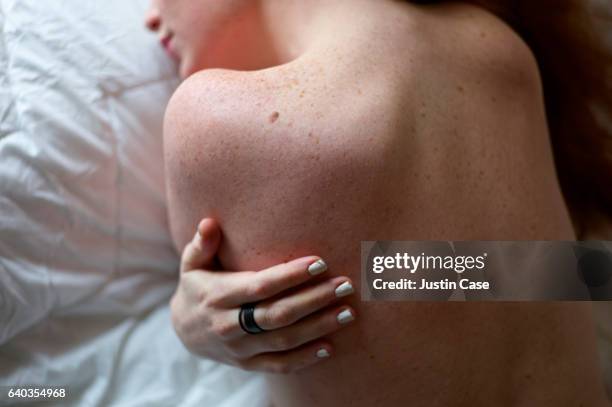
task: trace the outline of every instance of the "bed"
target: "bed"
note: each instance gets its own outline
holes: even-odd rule
[[[142,19],[148,0],[82,0],[78,1],[0,0],[0,389],[20,385],[44,385],[66,386],[69,399],[48,404],[91,406],[267,406],[264,377],[192,356],[184,349],[170,326],[168,301],[176,286],[178,257],[172,247],[166,216],[162,159],[161,126],[165,104],[178,83],[175,67],[158,45],[155,36],[144,31]],[[608,382],[612,383],[612,321],[610,304],[598,305],[601,358]],[[0,405],[14,403],[0,395]]]

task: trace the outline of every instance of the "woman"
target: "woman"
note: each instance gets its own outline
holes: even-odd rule
[[[181,339],[193,352],[250,369],[292,374],[269,376],[272,401],[278,406],[343,405],[607,405],[595,354],[594,336],[588,305],[565,303],[520,304],[466,303],[361,303],[347,294],[358,287],[360,240],[574,239],[576,235],[557,179],[550,145],[538,66],[525,42],[500,19],[530,25],[528,10],[509,10],[503,2],[417,4],[387,0],[284,0],[172,1],[156,0],[147,24],[160,32],[162,44],[180,61],[180,72],[186,79],[168,106],[165,125],[165,148],[171,228],[178,249],[185,247],[179,288],[172,301],[174,324]],[[599,202],[594,199],[571,200],[573,190],[563,184],[577,223],[582,217],[574,202]],[[556,144],[560,165],[573,169],[561,140]],[[202,221],[194,238],[191,228],[204,216],[216,219]],[[576,173],[569,169],[561,179],[568,183]],[[222,273],[214,269],[264,271]],[[224,231],[222,243],[216,221]]]

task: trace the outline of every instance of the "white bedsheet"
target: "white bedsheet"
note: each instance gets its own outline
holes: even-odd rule
[[[155,36],[144,31],[142,17],[148,0],[0,0],[0,386],[25,385],[66,385],[72,398],[69,404],[91,406],[254,406],[266,404],[263,377],[190,356],[183,348],[170,326],[167,303],[177,280],[177,257],[171,245],[166,218],[162,160],[161,125],[164,106],[177,83],[175,68],[157,44]]]

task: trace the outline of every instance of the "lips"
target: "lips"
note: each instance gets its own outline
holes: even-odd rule
[[[173,37],[173,33],[168,33],[164,35],[160,38],[160,42],[162,46],[166,51],[173,59],[178,60],[179,58],[172,41]]]

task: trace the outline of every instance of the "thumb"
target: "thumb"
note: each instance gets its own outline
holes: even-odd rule
[[[184,248],[181,258],[181,272],[185,272],[205,268],[211,268],[219,247],[221,236],[221,232],[218,224],[213,218],[204,218],[198,225],[197,230],[192,240]]]

